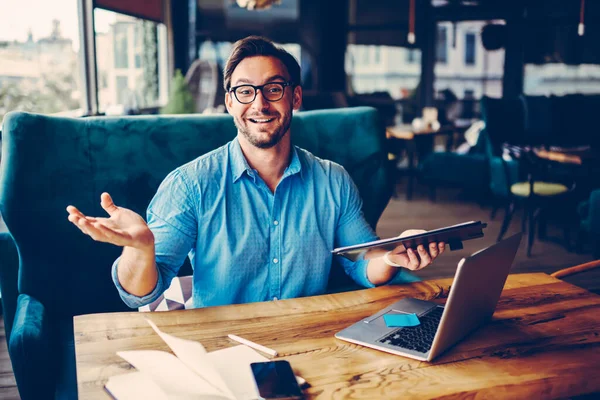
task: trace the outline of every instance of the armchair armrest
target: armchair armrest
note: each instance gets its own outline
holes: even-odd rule
[[[0,291],[2,299],[2,307],[7,343],[11,332],[14,318],[18,295],[18,282],[19,258],[17,250],[12,237],[7,231],[0,233]]]
[[[11,335],[8,341],[8,348],[20,395],[23,400],[49,398],[54,398],[54,383],[55,379],[54,372],[55,368],[52,362],[52,338],[51,325],[48,319],[48,314],[43,304],[29,295],[22,294],[18,297],[16,311]]]

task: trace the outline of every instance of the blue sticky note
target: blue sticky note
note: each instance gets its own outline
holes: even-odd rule
[[[413,314],[385,314],[383,317],[387,327],[409,327],[416,326],[420,325],[420,320],[416,314],[412,313]]]

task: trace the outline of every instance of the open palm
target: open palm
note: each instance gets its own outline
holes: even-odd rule
[[[145,221],[141,216],[129,209],[116,206],[108,193],[102,193],[101,198],[101,207],[109,214],[109,218],[101,217],[92,217],[86,216],[75,207],[70,205],[66,208],[69,214],[68,219],[84,233],[88,235],[93,239],[97,241],[109,243],[119,246],[127,246],[142,249],[154,246],[154,238],[152,233]]]

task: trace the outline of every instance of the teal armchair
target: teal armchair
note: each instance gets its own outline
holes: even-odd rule
[[[99,203],[100,193],[110,192],[116,203],[144,215],[147,206],[163,178],[173,169],[228,142],[237,134],[230,115],[111,117],[75,119],[14,112],[8,114],[3,121],[3,142],[0,178],[0,211],[10,232],[0,235],[0,279],[6,334],[11,360],[22,399],[77,398],[74,343],[72,317],[79,314],[127,311],[111,281],[110,268],[121,249],[111,245],[95,242],[83,234],[67,220],[66,206],[73,203],[88,215],[104,215]],[[394,189],[384,147],[384,129],[374,108],[362,108],[300,112],[293,119],[293,142],[316,155],[342,164],[356,182],[364,202],[363,210],[368,221],[374,228]],[[342,280],[341,268],[334,265],[330,279],[332,292],[348,283]],[[184,269],[182,275],[191,273]]]
[[[600,259],[600,189],[596,189],[591,192],[588,200],[583,202],[579,205],[578,210],[581,218],[579,230],[578,247],[581,248],[585,239],[589,239],[592,245],[593,255],[595,259]]]

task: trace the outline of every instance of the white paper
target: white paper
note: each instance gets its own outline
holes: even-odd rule
[[[178,338],[163,332],[149,319],[145,319],[155,331],[167,344],[183,364],[184,364],[197,374],[205,379],[211,385],[221,393],[230,398],[235,399],[234,395],[228,387],[227,383],[223,379],[222,374],[211,365],[211,361],[208,359],[206,350],[199,342]]]
[[[227,385],[237,400],[247,400],[259,398],[257,389],[251,369],[250,364],[254,362],[264,362],[271,361],[251,348],[243,345],[232,347],[207,353],[208,358],[213,366],[223,377]]]
[[[164,392],[168,394],[170,399],[228,399],[228,397],[222,393],[191,370],[181,361],[173,355],[164,351],[146,350],[137,350],[135,351],[129,351],[117,352],[117,354],[131,364],[139,371],[145,374],[153,380]]]
[[[129,373],[113,376],[109,378],[105,386],[106,390],[115,398],[119,400],[136,400],[140,399],[153,400],[169,400],[169,398],[161,388],[147,375],[139,371],[137,372]]]
[[[123,378],[115,377],[110,378],[106,386],[108,390],[110,386],[122,395],[112,394],[119,400],[142,399],[151,399],[162,400],[165,393],[168,399],[184,400],[193,399],[206,399],[253,400],[259,398],[250,364],[254,362],[266,362],[270,360],[248,346],[240,345],[208,353],[200,343],[175,337],[161,331],[153,322],[146,318],[146,320],[177,356],[167,352],[152,350],[141,350],[117,352],[117,354],[136,368],[139,372],[127,374]],[[149,391],[158,397],[148,397],[145,393]],[[150,387],[159,389],[152,391]],[[149,380],[153,384],[146,384]]]

